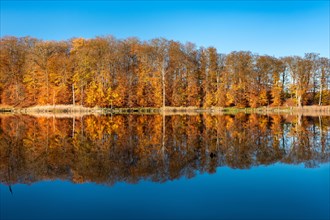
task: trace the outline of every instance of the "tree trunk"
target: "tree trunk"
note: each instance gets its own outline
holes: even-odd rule
[[[16,79],[15,86],[16,97],[15,100],[15,105],[18,101],[19,103],[19,94],[18,89],[19,91],[18,87],[18,83]]]
[[[83,97],[84,91],[84,87],[82,85],[81,90],[81,106],[83,106]]]
[[[322,95],[323,85],[321,81],[320,90],[319,102],[319,106],[323,105],[322,104]]]
[[[162,99],[163,103],[162,105],[163,109],[163,115],[165,112],[165,100],[166,102],[165,97],[166,99],[165,94],[166,96],[165,87],[165,61],[163,61],[162,72],[162,97],[163,101]],[[164,115],[163,116],[164,118]]]
[[[55,91],[53,91],[53,107],[55,107]]]
[[[55,121],[55,115],[54,113],[52,119],[53,128],[53,132],[54,134],[56,130]]]
[[[322,149],[321,152],[324,153],[325,151],[326,136],[323,136],[322,122],[322,118],[323,117],[319,116],[319,127],[320,137],[320,141]]]
[[[166,123],[165,118],[166,120],[165,116],[166,118],[165,114],[165,110],[163,110],[162,119],[162,154],[164,159],[165,149],[165,141],[166,135],[165,137],[166,133]]]
[[[72,103],[74,107],[75,104],[75,95],[74,88],[74,84],[72,84],[72,100],[73,98]]]
[[[46,70],[46,78],[47,92],[47,104],[49,104],[49,77],[47,69]]]
[[[220,75],[218,71],[217,73],[216,81],[217,85],[216,83],[217,87],[217,91],[218,91],[220,82],[220,76],[218,75]]]
[[[73,115],[72,122],[72,138],[74,138],[75,128],[75,118]]]
[[[298,107],[302,107],[302,101],[301,103],[302,99],[302,96],[300,95],[298,95],[297,100],[298,104],[297,102],[298,106]]]

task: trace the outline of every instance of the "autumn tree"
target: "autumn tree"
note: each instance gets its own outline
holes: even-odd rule
[[[207,56],[206,49],[202,47],[198,50],[198,69],[196,74],[197,76],[200,88],[199,96],[200,100],[199,108],[205,105],[205,101],[206,87],[206,82],[205,84],[206,76],[207,60]]]
[[[205,75],[205,82],[204,80],[205,86],[205,92],[204,107],[208,107],[215,106],[216,104],[215,95],[220,82],[220,79],[218,65],[218,56],[216,48],[212,47],[211,47],[207,49],[207,59]]]
[[[200,93],[200,89],[201,83],[200,84],[198,73],[197,75],[198,69],[198,54],[196,48],[197,47],[193,44],[188,42],[183,47],[183,52],[184,50],[185,57],[184,61],[187,72],[187,76],[186,78],[187,82],[186,93],[187,95],[185,104],[187,105],[185,106],[199,106],[201,101]]]
[[[312,61],[296,56],[292,56],[294,57],[288,57],[285,59],[286,63],[289,68],[290,72],[291,80],[290,90],[294,93],[297,104],[298,107],[302,107],[303,104],[306,103],[306,95],[309,90],[310,90],[311,86],[310,82],[311,80],[312,65]]]
[[[168,76],[166,77],[168,82],[167,84],[172,86],[166,89],[169,94],[170,102],[170,106],[184,106],[187,96],[186,92],[187,82],[186,78],[187,74],[184,63],[185,54],[182,50],[182,46],[179,42],[171,41],[169,42],[168,51],[169,60],[168,65]]]
[[[272,58],[268,56],[257,56],[254,71],[251,72],[250,80],[249,93],[248,97],[249,101],[249,105],[254,108],[257,107],[262,106],[269,105],[269,96],[273,67],[272,62]]]
[[[62,55],[60,49],[62,48],[58,47],[59,43],[52,41],[38,41],[30,53],[29,59],[32,65],[30,73],[28,77],[30,80],[26,79],[27,83],[36,83],[38,86],[33,86],[38,92],[38,101],[37,99],[38,104],[51,104],[50,94],[51,92],[51,73],[50,69],[53,68],[53,65],[57,65],[56,61],[56,57]]]
[[[330,103],[330,93],[329,89],[330,81],[330,60],[327,58],[322,57],[319,61],[319,84],[318,105],[324,105],[322,104],[329,105]]]
[[[226,105],[227,98],[225,94],[227,93],[228,89],[228,79],[229,81],[228,75],[225,69],[226,55],[224,54],[219,54],[218,57],[218,68],[216,72],[216,88],[214,96],[215,96],[214,104],[217,106],[221,107],[225,107]]]
[[[311,74],[310,72],[310,78],[311,90],[309,94],[310,95],[309,100],[312,105],[315,100],[316,93],[320,82],[319,68],[320,61],[319,60],[319,54],[315,53],[306,53],[305,55],[305,59],[309,62]]]
[[[226,56],[226,64],[225,71],[229,74],[230,82],[229,88],[227,94],[227,105],[234,105],[238,107],[245,107],[249,105],[248,99],[248,95],[249,81],[253,71],[253,57],[251,52],[239,51],[241,52],[233,52]]]
[[[279,59],[269,56],[257,56],[255,63],[255,70],[251,78],[250,95],[250,106],[253,107],[269,105],[271,102],[273,106],[281,106],[283,99],[283,83],[281,80],[281,76],[285,69],[283,63]]]
[[[161,75],[161,71],[158,67],[157,56],[156,50],[153,47],[146,43],[139,45],[137,56],[138,61],[137,74],[138,79],[136,95],[138,96],[137,104],[142,107],[162,107],[162,96]]]
[[[26,94],[26,89],[23,82],[24,76],[27,69],[27,57],[30,44],[34,43],[35,39],[29,38],[28,37],[22,38],[9,37],[1,38],[0,45],[0,51],[1,49],[0,58],[0,84],[1,102],[5,104],[12,105],[21,105],[25,102]]]

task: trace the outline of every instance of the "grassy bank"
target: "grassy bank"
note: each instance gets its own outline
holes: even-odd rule
[[[95,107],[91,108],[78,105],[47,105],[45,106],[36,106],[25,108],[15,108],[8,106],[0,106],[0,113],[12,113],[35,114],[46,114],[50,113],[59,114],[158,114],[163,112],[163,108],[153,108],[149,107],[139,108],[113,108],[115,109]],[[305,106],[301,107],[272,107],[250,108],[244,108],[228,107],[224,108],[220,107],[203,108],[193,107],[165,107],[164,111],[166,115],[187,114],[198,114],[202,113],[219,114],[233,114],[241,112],[246,113],[258,113],[262,114],[267,113],[267,114],[276,113],[294,114],[315,115],[330,115],[330,106]]]

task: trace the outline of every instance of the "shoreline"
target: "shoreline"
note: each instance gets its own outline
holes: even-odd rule
[[[41,115],[45,114],[68,115],[82,115],[95,114],[99,115],[110,114],[163,114],[163,108],[144,107],[134,108],[105,108],[95,107],[91,108],[78,105],[48,105],[46,106],[36,106],[25,108],[0,107],[0,114],[20,114]],[[209,114],[228,114],[245,113],[249,114],[253,113],[262,114],[292,114],[315,115],[330,115],[330,106],[304,106],[302,107],[271,107],[249,108],[225,107],[212,107],[208,108],[190,107],[165,107],[165,115],[178,115],[182,114],[193,115],[206,113]]]

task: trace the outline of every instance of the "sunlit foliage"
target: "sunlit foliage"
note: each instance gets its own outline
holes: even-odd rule
[[[148,41],[141,41],[136,38],[131,38],[119,40],[109,36],[90,39],[76,38],[66,41],[45,41],[28,37],[19,38],[13,37],[2,37],[0,44],[1,53],[0,60],[0,104],[12,106],[24,107],[36,105],[50,105],[69,104],[93,107],[153,107],[158,108],[163,106],[186,107],[192,106],[209,108],[214,106],[221,107],[234,106],[243,108],[248,107],[303,105],[330,105],[330,65],[329,60],[314,53],[308,53],[303,57],[294,56],[279,58],[264,55],[260,56],[249,51],[235,51],[228,54],[220,54],[215,47],[203,48],[198,48],[192,43],[183,44],[179,42],[162,39],[155,39]]]

